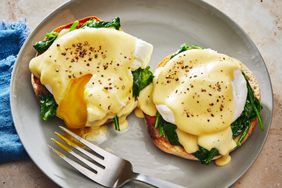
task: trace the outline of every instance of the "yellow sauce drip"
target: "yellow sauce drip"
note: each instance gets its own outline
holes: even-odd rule
[[[126,131],[129,127],[128,121],[127,120],[123,120],[125,121],[120,122],[120,131]]]
[[[193,153],[199,150],[199,148],[197,140],[197,136],[192,135],[188,133],[182,131],[178,129],[177,128],[176,132],[180,143],[184,148],[187,153]]]
[[[155,116],[157,111],[156,108],[155,104],[153,102],[153,94],[152,96],[153,88],[153,84],[150,84],[147,86],[142,90],[141,91],[138,98],[138,107],[146,114],[151,116]]]
[[[81,133],[81,136],[86,139],[90,141],[94,142],[98,144],[104,142],[106,140],[107,136],[108,127],[106,126],[101,126],[99,127],[94,127],[84,128],[88,130],[86,130]]]
[[[137,107],[134,111],[135,116],[138,118],[144,118],[144,114],[142,110],[138,108]]]
[[[228,164],[228,162],[229,164],[231,160],[231,156],[229,155],[225,155],[221,157],[220,158],[215,160],[215,164],[218,166],[224,166]]]
[[[223,155],[227,155],[232,149],[236,147],[236,142],[233,140],[231,127],[228,127],[228,128],[222,131],[216,132],[211,134],[207,134],[198,136],[198,144],[206,149],[210,150],[213,148],[217,148],[220,154]]]

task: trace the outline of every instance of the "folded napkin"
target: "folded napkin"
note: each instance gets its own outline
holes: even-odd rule
[[[20,49],[28,34],[28,30],[25,22],[21,21],[21,22],[10,23],[0,22],[0,163],[15,160],[23,159],[27,158],[27,154],[15,130],[11,114],[10,107],[9,91],[11,74],[17,55]]]

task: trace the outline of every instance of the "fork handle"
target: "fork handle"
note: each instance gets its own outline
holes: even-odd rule
[[[184,188],[184,187],[173,183],[156,178],[149,176],[141,174],[135,173],[132,180],[134,180],[142,182],[155,187],[164,188]]]

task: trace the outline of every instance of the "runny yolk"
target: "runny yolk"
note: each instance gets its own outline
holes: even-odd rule
[[[85,125],[87,118],[87,107],[84,98],[84,90],[85,86],[88,82],[90,79],[92,75],[88,74],[79,78],[71,80],[66,91],[64,96],[58,107],[57,112],[58,116],[63,119],[67,126],[71,129],[76,129],[83,128]]]

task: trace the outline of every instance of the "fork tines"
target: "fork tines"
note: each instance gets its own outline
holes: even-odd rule
[[[103,174],[102,170],[106,168],[104,164],[106,160],[104,156],[114,155],[104,150],[84,139],[65,128],[61,126],[59,126],[64,132],[71,136],[71,138],[74,138],[81,143],[86,146],[91,150],[94,152],[90,152],[85,149],[74,142],[70,139],[55,131],[55,135],[66,144],[61,143],[61,142],[54,138],[51,138],[51,141],[64,151],[77,159],[80,163],[77,162],[70,158],[69,157],[53,147],[49,145],[49,148],[61,158],[71,165],[73,167],[89,178],[95,181],[96,181],[95,175],[96,177],[98,173],[99,174]],[[73,148],[88,157],[88,159],[87,159],[73,150]],[[81,163],[85,164],[86,166],[85,168]]]
[[[71,137],[69,138],[57,132],[54,133],[59,139],[50,138],[51,139],[64,153],[51,146],[49,146],[51,149],[53,151],[61,158],[84,175],[99,184],[108,187],[116,188],[122,186],[126,183],[133,180],[141,181],[148,184],[158,187],[167,188],[183,188],[183,187],[170,182],[151,177],[133,172],[132,168],[132,164],[130,162],[110,153],[84,139],[65,128],[60,126],[61,129]],[[64,154],[65,153],[72,156],[77,159],[72,159]],[[79,142],[71,141],[74,139]],[[88,146],[88,149],[84,148]],[[82,144],[85,146],[80,146]],[[77,160],[78,162],[74,161]]]

